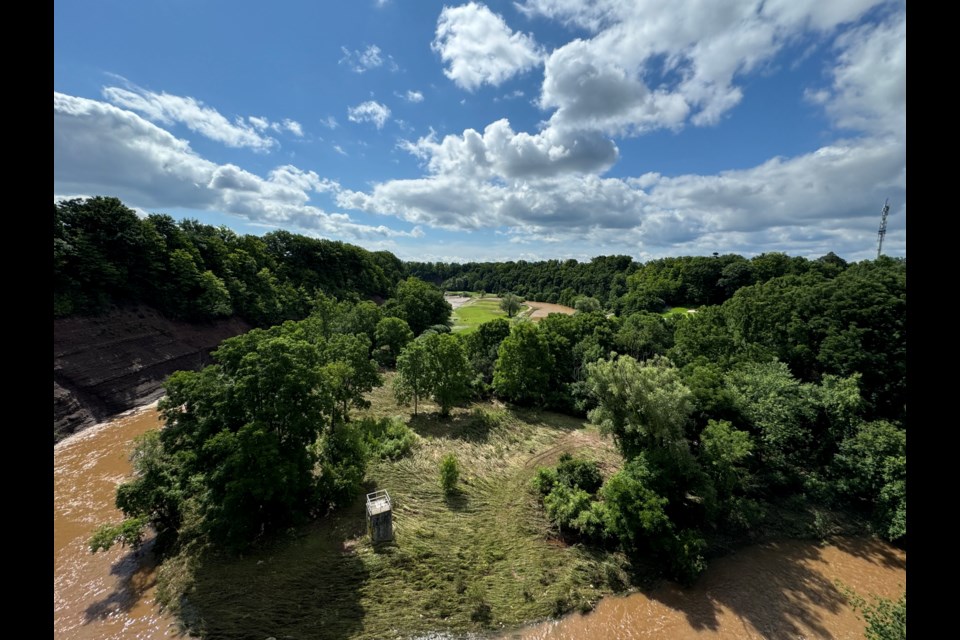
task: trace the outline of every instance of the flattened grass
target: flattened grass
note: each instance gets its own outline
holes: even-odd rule
[[[192,619],[193,630],[209,638],[404,638],[425,632],[472,633],[512,627],[577,609],[588,610],[602,596],[629,584],[627,560],[619,553],[593,550],[559,541],[529,485],[538,465],[555,464],[561,452],[571,451],[600,461],[605,473],[619,466],[619,456],[610,442],[575,418],[544,412],[514,411],[488,403],[456,409],[449,420],[441,420],[429,402],[421,409],[430,412],[408,420],[422,440],[411,456],[397,461],[376,461],[368,468],[368,491],[385,488],[392,496],[395,542],[374,547],[366,534],[363,498],[287,538],[243,558],[206,557],[196,563],[182,616]],[[455,453],[462,470],[457,494],[445,497],[439,482],[439,462],[446,453]],[[396,415],[401,412],[389,398],[388,385],[371,396],[371,415]]]

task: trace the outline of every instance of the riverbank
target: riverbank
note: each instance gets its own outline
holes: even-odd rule
[[[797,637],[795,629],[806,629],[818,638],[817,626],[795,624],[819,599],[828,616],[845,612],[841,627],[856,619],[835,585],[798,561],[820,563],[818,535],[857,533],[857,526],[838,515],[799,506],[772,508],[749,548],[745,538],[717,542],[710,565],[729,566],[722,575],[738,574],[750,597],[775,597],[756,603],[769,617],[756,619],[757,636],[730,635],[751,605],[743,597],[727,603],[729,615],[717,601],[717,584],[707,580],[707,598],[693,614],[680,606],[702,586],[687,590],[660,579],[655,569],[616,550],[583,545],[560,537],[545,515],[530,484],[538,466],[553,465],[564,452],[598,460],[605,477],[615,472],[622,461],[612,442],[582,420],[545,411],[514,410],[492,402],[456,409],[449,420],[440,420],[429,403],[408,423],[421,439],[411,458],[370,464],[365,490],[387,489],[393,499],[396,542],[374,548],[366,533],[362,495],[351,505],[240,558],[214,554],[173,558],[160,572],[160,582],[179,616],[193,629],[202,629],[211,637],[406,638],[441,633],[446,637],[489,636],[516,628],[523,638],[542,637],[522,625],[601,607],[618,607],[616,595],[635,591],[674,610],[675,621],[687,619],[694,629],[723,629],[716,637]],[[462,471],[459,495],[445,498],[438,482],[439,460],[448,453],[456,454]],[[391,398],[389,381],[370,395],[372,416],[401,414]],[[750,560],[753,549],[781,549],[784,565],[769,575]],[[794,589],[809,597],[792,605],[793,617],[779,616],[776,594]],[[581,636],[579,632],[559,638],[674,637],[609,635]],[[642,619],[629,624],[649,628],[653,621]],[[776,550],[764,556],[773,564]],[[834,540],[857,539],[841,535]]]
[[[201,324],[170,320],[152,308],[141,306],[114,309],[102,316],[58,318],[54,320],[54,444],[67,436],[159,398],[164,380],[176,370],[200,368],[210,363],[209,353],[225,339],[249,331],[250,325],[236,317]]]
[[[394,498],[396,543],[374,550],[366,537],[362,500],[243,558],[204,556],[188,567],[176,557],[155,573],[147,553],[116,548],[107,553],[90,554],[85,542],[97,524],[120,517],[112,503],[116,484],[129,474],[128,451],[135,435],[160,426],[155,407],[142,408],[65,440],[55,447],[55,638],[166,638],[178,633],[178,619],[160,612],[155,601],[158,581],[186,596],[178,613],[211,638],[315,637],[320,638],[462,638],[471,636],[534,639],[835,637],[862,638],[863,626],[839,594],[838,579],[862,595],[876,594],[895,599],[905,581],[905,552],[885,543],[847,536],[834,536],[826,545],[814,540],[773,540],[735,549],[711,560],[708,570],[690,590],[657,580],[619,554],[568,543],[557,537],[527,487],[537,466],[553,464],[564,450],[599,459],[606,476],[617,468],[620,458],[609,442],[575,418],[546,412],[509,410],[489,402],[457,410],[449,422],[428,414],[410,421],[422,441],[412,457],[394,462],[378,462],[369,468],[370,489],[386,487]],[[455,452],[464,468],[460,495],[445,500],[437,482],[438,460],[447,452]],[[815,535],[816,516],[784,513],[773,518],[769,528]],[[373,416],[400,414],[390,395],[389,384],[371,393]],[[557,621],[556,616],[571,609],[575,612]]]

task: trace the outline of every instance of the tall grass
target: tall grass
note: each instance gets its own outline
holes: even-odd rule
[[[586,452],[608,469],[620,464],[613,446],[574,418],[543,412],[513,411],[487,403],[456,409],[447,421],[430,412],[407,421],[420,440],[408,457],[372,461],[367,474],[367,490],[388,489],[393,501],[394,542],[373,546],[366,535],[363,499],[250,555],[239,558],[213,555],[172,563],[179,582],[164,589],[182,594],[180,614],[189,621],[194,632],[209,638],[394,638],[429,632],[467,633],[520,625],[573,610],[588,610],[601,596],[629,585],[627,560],[618,552],[593,550],[559,541],[539,505],[531,482],[538,465],[555,464],[562,452]],[[454,453],[460,472],[457,492],[446,496],[437,479],[441,458]],[[371,418],[397,414],[396,406],[382,388],[371,395]]]

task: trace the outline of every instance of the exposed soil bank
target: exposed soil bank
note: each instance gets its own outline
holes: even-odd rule
[[[776,638],[858,640],[863,639],[865,624],[845,599],[838,582],[872,601],[871,594],[895,600],[903,593],[906,581],[906,552],[879,540],[840,537],[821,545],[813,541],[787,540],[752,546],[713,561],[704,575],[688,590],[668,582],[648,593],[636,593],[626,597],[603,598],[594,611],[584,615],[574,614],[558,620],[546,622],[502,636],[503,640],[589,640],[667,638],[674,640],[714,639],[721,640],[763,640]]]
[[[54,443],[72,433],[130,409],[156,400],[162,393],[162,383],[173,371],[198,369],[210,363],[209,353],[223,340],[248,331],[252,326],[238,318],[196,324],[171,320],[150,307],[138,306],[114,310],[102,316],[54,319]]]

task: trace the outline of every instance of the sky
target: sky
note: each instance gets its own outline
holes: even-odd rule
[[[850,262],[875,258],[883,203],[890,204],[883,254],[906,257],[906,1],[860,0],[543,0],[450,4],[425,0],[354,0],[350,2],[213,0],[79,0],[54,3],[54,198],[116,196],[140,214],[163,213],[257,235],[280,229],[392,252],[404,260],[452,262],[589,258],[602,255],[630,255],[641,261],[670,256],[736,253],[748,257],[772,250],[815,259],[832,251]]]

